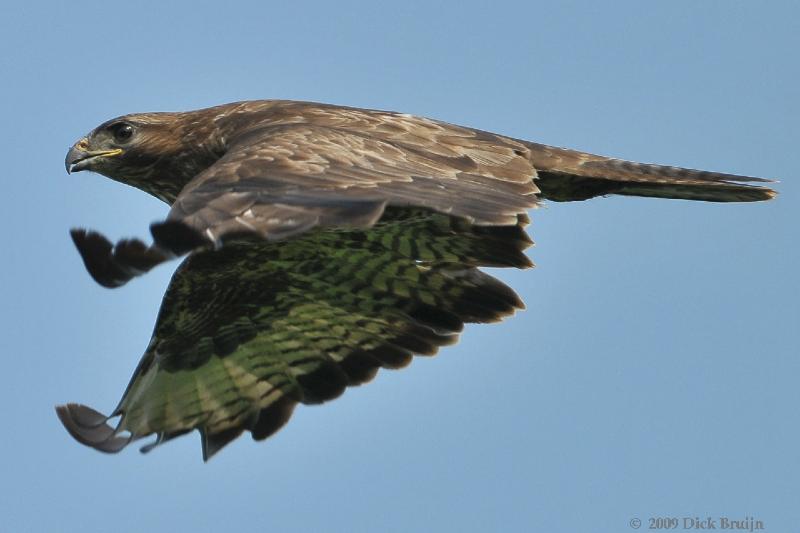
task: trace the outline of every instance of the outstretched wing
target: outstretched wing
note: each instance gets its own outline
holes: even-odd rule
[[[764,178],[705,171],[678,167],[634,162],[529,142],[532,160],[538,172],[537,184],[541,191],[541,198],[554,201],[578,201],[611,194],[618,195],[725,202],[749,202],[770,200],[777,195],[776,191],[752,183],[762,184],[774,182]]]
[[[522,252],[531,244],[523,228],[528,220],[523,214],[512,227],[477,226],[464,219],[423,210],[389,208],[373,229],[319,229],[280,245],[259,239],[231,242],[218,251],[193,252],[180,266],[170,283],[149,345],[121,401],[111,416],[120,416],[115,428],[106,423],[109,418],[83,405],[70,404],[56,408],[63,424],[78,441],[102,451],[116,452],[132,441],[155,433],[156,441],[142,450],[192,430],[200,430],[205,460],[247,429],[256,440],[266,438],[287,422],[296,403],[314,404],[338,397],[346,387],[370,381],[379,368],[399,368],[409,363],[413,354],[433,355],[440,346],[454,343],[465,322],[493,322],[523,306],[513,290],[478,270],[479,266],[525,267],[531,264]]]

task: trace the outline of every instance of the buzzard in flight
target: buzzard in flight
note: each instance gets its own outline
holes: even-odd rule
[[[523,252],[531,243],[525,231],[527,212],[542,200],[573,201],[612,194],[725,202],[768,201],[775,191],[748,183],[770,181],[757,178],[629,162],[521,140],[405,114],[291,101],[249,101],[189,112],[131,114],[102,123],[68,151],[67,171],[91,170],[148,192],[171,205],[166,220],[151,224],[152,246],[135,239],[112,243],[96,231],[72,230],[73,239],[91,276],[104,287],[117,287],[165,261],[188,254],[170,281],[150,342],[118,406],[107,416],[78,403],[55,408],[64,426],[76,440],[103,452],[118,452],[133,440],[156,435],[142,451],[196,429],[200,432],[205,460],[247,429],[259,441],[285,425],[297,403],[316,404],[339,396],[347,386],[368,382],[380,368],[401,368],[416,354],[429,355],[456,340],[465,322],[495,322],[524,306],[512,289],[479,270],[481,266],[525,268],[531,264]]]

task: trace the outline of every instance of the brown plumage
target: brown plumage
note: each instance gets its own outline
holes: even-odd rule
[[[115,287],[175,256],[192,252],[172,279],[150,345],[114,416],[121,416],[115,429],[105,423],[109,418],[76,403],[57,408],[62,421],[75,439],[103,451],[118,451],[131,440],[156,433],[158,443],[196,428],[201,430],[206,458],[248,428],[256,438],[265,438],[285,423],[296,403],[316,403],[338,396],[346,386],[368,381],[379,367],[395,368],[407,364],[412,354],[433,354],[439,346],[454,342],[464,322],[493,322],[523,306],[511,289],[477,270],[482,266],[528,267],[523,251],[530,243],[524,230],[527,211],[543,200],[572,201],[612,194],[729,202],[769,200],[776,192],[749,183],[770,181],[759,178],[629,162],[535,143],[404,114],[290,101],[251,101],[182,113],[132,114],[104,123],[74,145],[66,157],[67,171],[92,170],[141,189],[171,204],[167,220],[152,225],[153,246],[134,239],[112,244],[99,233],[73,229],[72,236],[92,277],[104,286]]]
[[[104,286],[117,286],[167,259],[203,245],[219,246],[225,239],[249,233],[270,240],[284,239],[316,227],[368,227],[377,221],[387,205],[425,207],[485,225],[515,224],[516,217],[542,200],[571,201],[612,194],[726,202],[765,201],[776,195],[772,189],[747,184],[767,179],[631,162],[509,138],[500,135],[405,114],[292,101],[248,101],[181,113],[148,113],[123,116],[104,123],[72,147],[65,160],[68,170],[90,169],[154,195],[173,206],[165,222],[152,225],[156,248],[148,248],[136,241],[122,241],[114,248],[98,235],[78,231],[72,233],[91,274]]]

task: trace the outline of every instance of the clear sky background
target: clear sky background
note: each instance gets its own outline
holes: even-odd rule
[[[665,517],[756,517],[772,532],[796,531],[800,470],[800,313],[798,187],[800,6],[794,1],[434,2],[329,2],[81,2],[6,2],[0,22],[3,261],[0,307],[2,434],[0,441],[0,532],[422,531],[624,532],[633,518]],[[192,109],[236,100],[260,98],[302,99],[410,112],[523,138],[630,159],[781,178],[779,199],[761,205],[728,205],[622,198],[550,206],[533,213],[534,270],[498,273],[521,294],[529,308],[501,325],[468,326],[460,344],[398,372],[382,372],[373,382],[321,407],[300,407],[287,427],[265,443],[242,437],[204,465],[197,434],[180,438],[144,457],[133,447],[116,456],[103,455],[73,442],[57,420],[52,406],[74,400],[107,412],[115,406],[146,344],[174,263],[115,291],[101,288],[89,278],[67,234],[71,226],[91,226],[113,237],[148,236],[148,224],[166,215],[166,206],[141,192],[88,173],[67,176],[62,163],[68,146],[101,121],[127,112]]]

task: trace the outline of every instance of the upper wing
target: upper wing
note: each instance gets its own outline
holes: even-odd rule
[[[205,459],[247,429],[255,439],[264,439],[286,423],[296,403],[317,403],[339,396],[346,386],[370,381],[379,367],[398,368],[410,363],[412,354],[434,354],[439,346],[454,343],[464,322],[495,322],[523,305],[511,289],[476,268],[482,265],[524,267],[531,265],[522,251],[531,243],[523,229],[528,220],[522,215],[515,226],[496,227],[474,226],[464,219],[418,210],[390,209],[371,230],[317,230],[280,245],[263,241],[232,242],[218,251],[192,253],[177,270],[166,293],[152,339],[120,403],[111,415],[121,417],[114,428],[106,423],[109,418],[79,403],[56,408],[64,425],[78,441],[102,451],[117,452],[133,440],[156,433],[154,445],[194,429],[201,431]]]
[[[408,115],[337,108],[331,114],[315,118],[314,113],[326,113],[326,108],[305,109],[304,114],[319,122],[262,126],[235,135],[226,154],[188,184],[175,201],[166,221],[151,225],[155,246],[148,246],[137,240],[125,240],[113,245],[99,233],[73,230],[73,238],[92,277],[104,286],[116,287],[166,260],[202,246],[219,247],[222,242],[248,233],[269,240],[283,240],[317,227],[369,227],[380,218],[386,205],[424,207],[486,225],[516,225],[517,216],[537,204],[535,171],[530,162],[530,150],[523,143],[504,137]],[[335,122],[345,115],[348,121]]]
[[[385,114],[373,116],[373,127],[360,132],[332,125],[308,124],[284,124],[251,130],[233,140],[227,154],[188,184],[177,198],[168,217],[169,221],[183,223],[215,243],[231,235],[253,233],[270,240],[283,239],[317,226],[370,226],[379,218],[385,205],[425,207],[485,224],[514,225],[517,216],[536,204],[537,189],[533,182],[535,173],[524,145],[510,139],[412,117]],[[391,135],[376,128],[387,123],[395,127]]]

